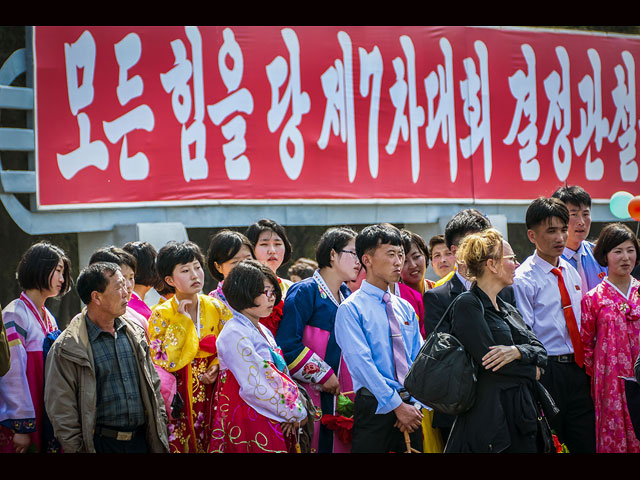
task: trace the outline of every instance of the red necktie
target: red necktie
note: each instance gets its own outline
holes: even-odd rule
[[[584,365],[584,353],[577,324],[572,306],[570,297],[565,285],[561,270],[558,268],[554,268],[550,271],[558,277],[558,281],[561,297],[563,311],[574,350],[575,358],[576,363],[581,367]]]

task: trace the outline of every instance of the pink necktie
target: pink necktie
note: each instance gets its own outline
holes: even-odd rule
[[[386,291],[383,297],[390,326],[393,351],[393,355],[396,375],[396,379],[402,384],[408,371],[408,367],[404,342],[398,321],[393,310],[390,294]]]

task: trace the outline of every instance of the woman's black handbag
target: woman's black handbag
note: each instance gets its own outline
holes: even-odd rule
[[[453,334],[437,331],[446,317],[454,303],[463,295],[475,295],[471,292],[464,292],[457,297],[447,308],[435,328],[433,333],[428,336],[411,366],[404,382],[405,387],[411,395],[423,404],[428,406],[441,413],[452,415],[458,415],[464,413],[473,406],[475,399],[478,367],[471,356],[467,353],[463,346]]]
[[[538,427],[537,436],[537,440],[540,453],[556,453],[556,448],[552,432],[547,418],[552,418],[558,414],[559,410],[550,394],[542,384],[536,380],[535,383],[535,398]]]

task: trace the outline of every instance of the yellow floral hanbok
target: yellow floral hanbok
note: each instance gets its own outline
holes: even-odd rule
[[[173,403],[174,408],[168,425],[170,450],[176,453],[201,453],[206,452],[211,436],[211,424],[215,384],[203,384],[199,378],[213,365],[218,363],[216,344],[216,340],[225,322],[232,318],[232,313],[223,303],[212,297],[200,294],[198,298],[198,312],[196,321],[178,311],[178,303],[175,297],[154,307],[149,322],[149,334],[152,360],[157,365],[176,377],[176,397]],[[180,399],[183,406],[179,409]]]

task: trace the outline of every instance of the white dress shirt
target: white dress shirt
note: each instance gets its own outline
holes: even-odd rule
[[[516,271],[513,285],[518,308],[525,322],[533,331],[537,337],[543,344],[549,355],[554,356],[573,353],[574,351],[570,336],[567,328],[561,301],[558,278],[550,271],[555,267],[537,255],[537,251],[519,266]],[[577,270],[560,256],[558,266],[562,272],[565,285],[569,293],[578,328],[580,328],[582,290],[581,286],[582,282]]]

